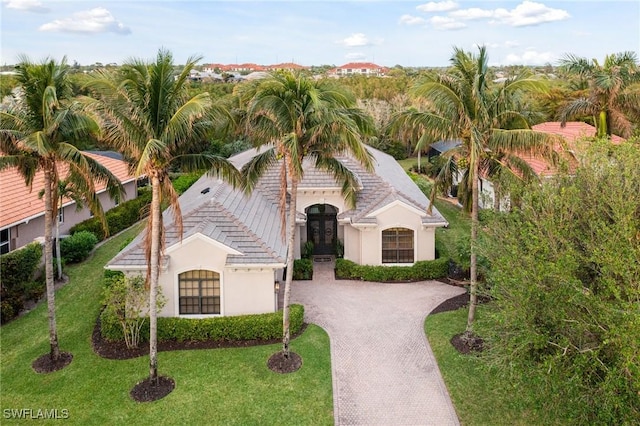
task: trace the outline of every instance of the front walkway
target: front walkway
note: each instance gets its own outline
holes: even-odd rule
[[[459,425],[458,420],[431,349],[424,334],[424,320],[429,311],[445,300],[465,291],[436,281],[401,284],[388,284],[335,280],[333,273],[334,262],[315,262],[313,281],[294,281],[292,288],[292,303],[304,304],[306,321],[323,327],[330,336],[334,398],[334,412],[336,425]]]

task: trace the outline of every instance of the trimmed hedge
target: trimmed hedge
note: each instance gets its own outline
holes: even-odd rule
[[[190,173],[188,174],[180,175],[172,181],[172,185],[178,194],[181,195],[195,183],[202,175],[202,173]]]
[[[282,310],[273,313],[237,316],[206,318],[201,319],[191,318],[158,317],[158,341],[203,341],[207,340],[222,341],[237,341],[278,339],[282,337]],[[112,341],[123,340],[122,329],[115,318],[109,317],[104,310],[101,316],[101,333],[104,338]],[[304,316],[304,306],[293,304],[290,311],[290,330],[292,334],[299,332],[303,324]],[[141,333],[142,340],[147,340],[149,333],[148,320],[145,320]]]
[[[448,275],[449,263],[449,258],[440,258],[432,261],[420,261],[416,262],[411,266],[382,266],[360,265],[348,260],[342,259],[336,259],[336,266],[335,273],[337,279],[348,279],[381,282],[400,282],[417,281],[433,279],[445,277]]]
[[[139,189],[137,198],[124,202],[117,206],[107,211],[105,215],[110,235],[114,235],[123,230],[126,229],[137,222],[148,214],[148,207],[151,202],[151,191],[143,189]],[[102,225],[98,218],[94,217],[74,225],[70,230],[71,235],[83,231],[88,231],[92,233],[101,241],[106,238]]]
[[[294,265],[293,280],[311,280],[313,277],[313,260],[304,258],[306,259],[294,259]]]
[[[35,289],[36,285],[32,283],[35,274],[41,261],[43,249],[39,243],[31,243],[22,248],[0,256],[0,281],[1,285],[0,296],[0,322],[4,323],[12,319],[17,316],[24,306],[24,301],[35,296]]]
[[[86,259],[98,242],[98,238],[92,232],[86,231],[81,231],[75,233],[71,236],[60,241],[60,249],[63,259],[68,263],[77,263]]]

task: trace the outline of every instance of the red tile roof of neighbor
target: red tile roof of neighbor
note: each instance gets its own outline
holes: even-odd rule
[[[26,186],[23,179],[14,167],[0,171],[0,228],[4,228],[44,214],[44,200],[38,197],[40,191],[44,186],[44,176],[43,172],[38,172],[33,180],[32,189]],[[97,161],[109,170],[123,183],[131,182],[134,178],[129,172],[127,164],[123,161],[96,154],[85,152],[86,155]],[[58,166],[58,174],[63,178],[67,175],[68,167],[62,164]],[[96,192],[103,192],[107,186],[103,183],[97,183]],[[70,199],[64,199],[63,204],[70,203]]]
[[[594,137],[596,134],[596,128],[584,122],[567,122],[563,128],[560,122],[546,122],[531,126],[533,130],[546,133],[560,135],[567,141],[567,147],[570,151],[574,151],[576,147],[575,141],[581,138],[588,137]],[[550,176],[556,173],[557,169],[555,168],[545,160],[531,156],[521,156],[539,176]],[[624,139],[616,135],[612,135],[611,138],[612,143],[617,144],[621,143]],[[563,150],[559,145],[553,148],[559,152]],[[574,159],[570,158],[568,162],[572,163]],[[570,163],[570,169],[576,166]]]
[[[338,67],[335,69],[384,69],[385,67],[380,66],[370,62],[352,62]]]

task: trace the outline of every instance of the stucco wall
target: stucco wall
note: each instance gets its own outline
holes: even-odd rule
[[[191,270],[210,270],[220,274],[221,294],[221,316],[271,312],[275,311],[274,292],[274,268],[251,269],[247,268],[230,268],[226,266],[227,251],[223,247],[204,238],[197,237],[186,240],[182,243],[167,250],[169,257],[168,267],[160,274],[159,283],[168,302],[159,314],[161,316],[178,316],[179,311],[178,298],[178,274]]]
[[[27,223],[23,223],[11,227],[10,234],[11,240],[15,239],[15,242],[11,244],[11,251],[33,242],[36,238],[44,236],[44,214],[36,218],[32,219]],[[64,207],[64,222],[60,224],[60,235],[67,235],[71,227],[78,223],[90,218],[90,212],[88,208],[84,208],[80,211],[76,211],[76,205],[73,203]],[[106,192],[103,192],[98,195],[104,211],[106,212],[115,206],[115,202],[111,200]],[[136,182],[133,181],[124,185],[126,193],[126,197],[123,201],[135,198],[137,193]],[[52,233],[55,237],[55,226]]]
[[[435,258],[435,233],[433,228],[422,229],[421,216],[415,211],[402,205],[395,205],[381,212],[377,216],[377,220],[378,226],[372,230],[367,229],[361,230],[361,237],[362,263],[372,265],[382,265],[382,253],[381,249],[382,233],[386,229],[398,227],[410,229],[414,231],[414,260],[431,260]]]

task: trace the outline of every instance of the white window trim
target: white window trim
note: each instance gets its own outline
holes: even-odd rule
[[[221,317],[225,316],[224,301],[224,282],[223,284],[224,275],[224,271],[218,271],[212,268],[207,268],[199,265],[199,266],[190,267],[179,270],[174,274],[174,317],[199,319]],[[219,274],[220,280],[220,314],[180,314],[179,299],[179,275],[185,272],[192,271],[195,270],[205,270],[214,272]]]
[[[379,245],[378,256],[378,264],[382,266],[410,266],[414,265],[417,261],[418,233],[416,228],[405,224],[394,224],[381,229],[380,230],[378,236]],[[407,229],[413,231],[414,238],[413,239],[413,249],[414,253],[413,257],[414,261],[410,263],[382,263],[382,232],[393,228],[402,228]]]
[[[7,246],[8,250],[7,249],[7,253],[11,251],[11,228],[7,228],[2,230],[3,231],[7,230],[7,240],[5,241],[0,240],[0,247]]]

